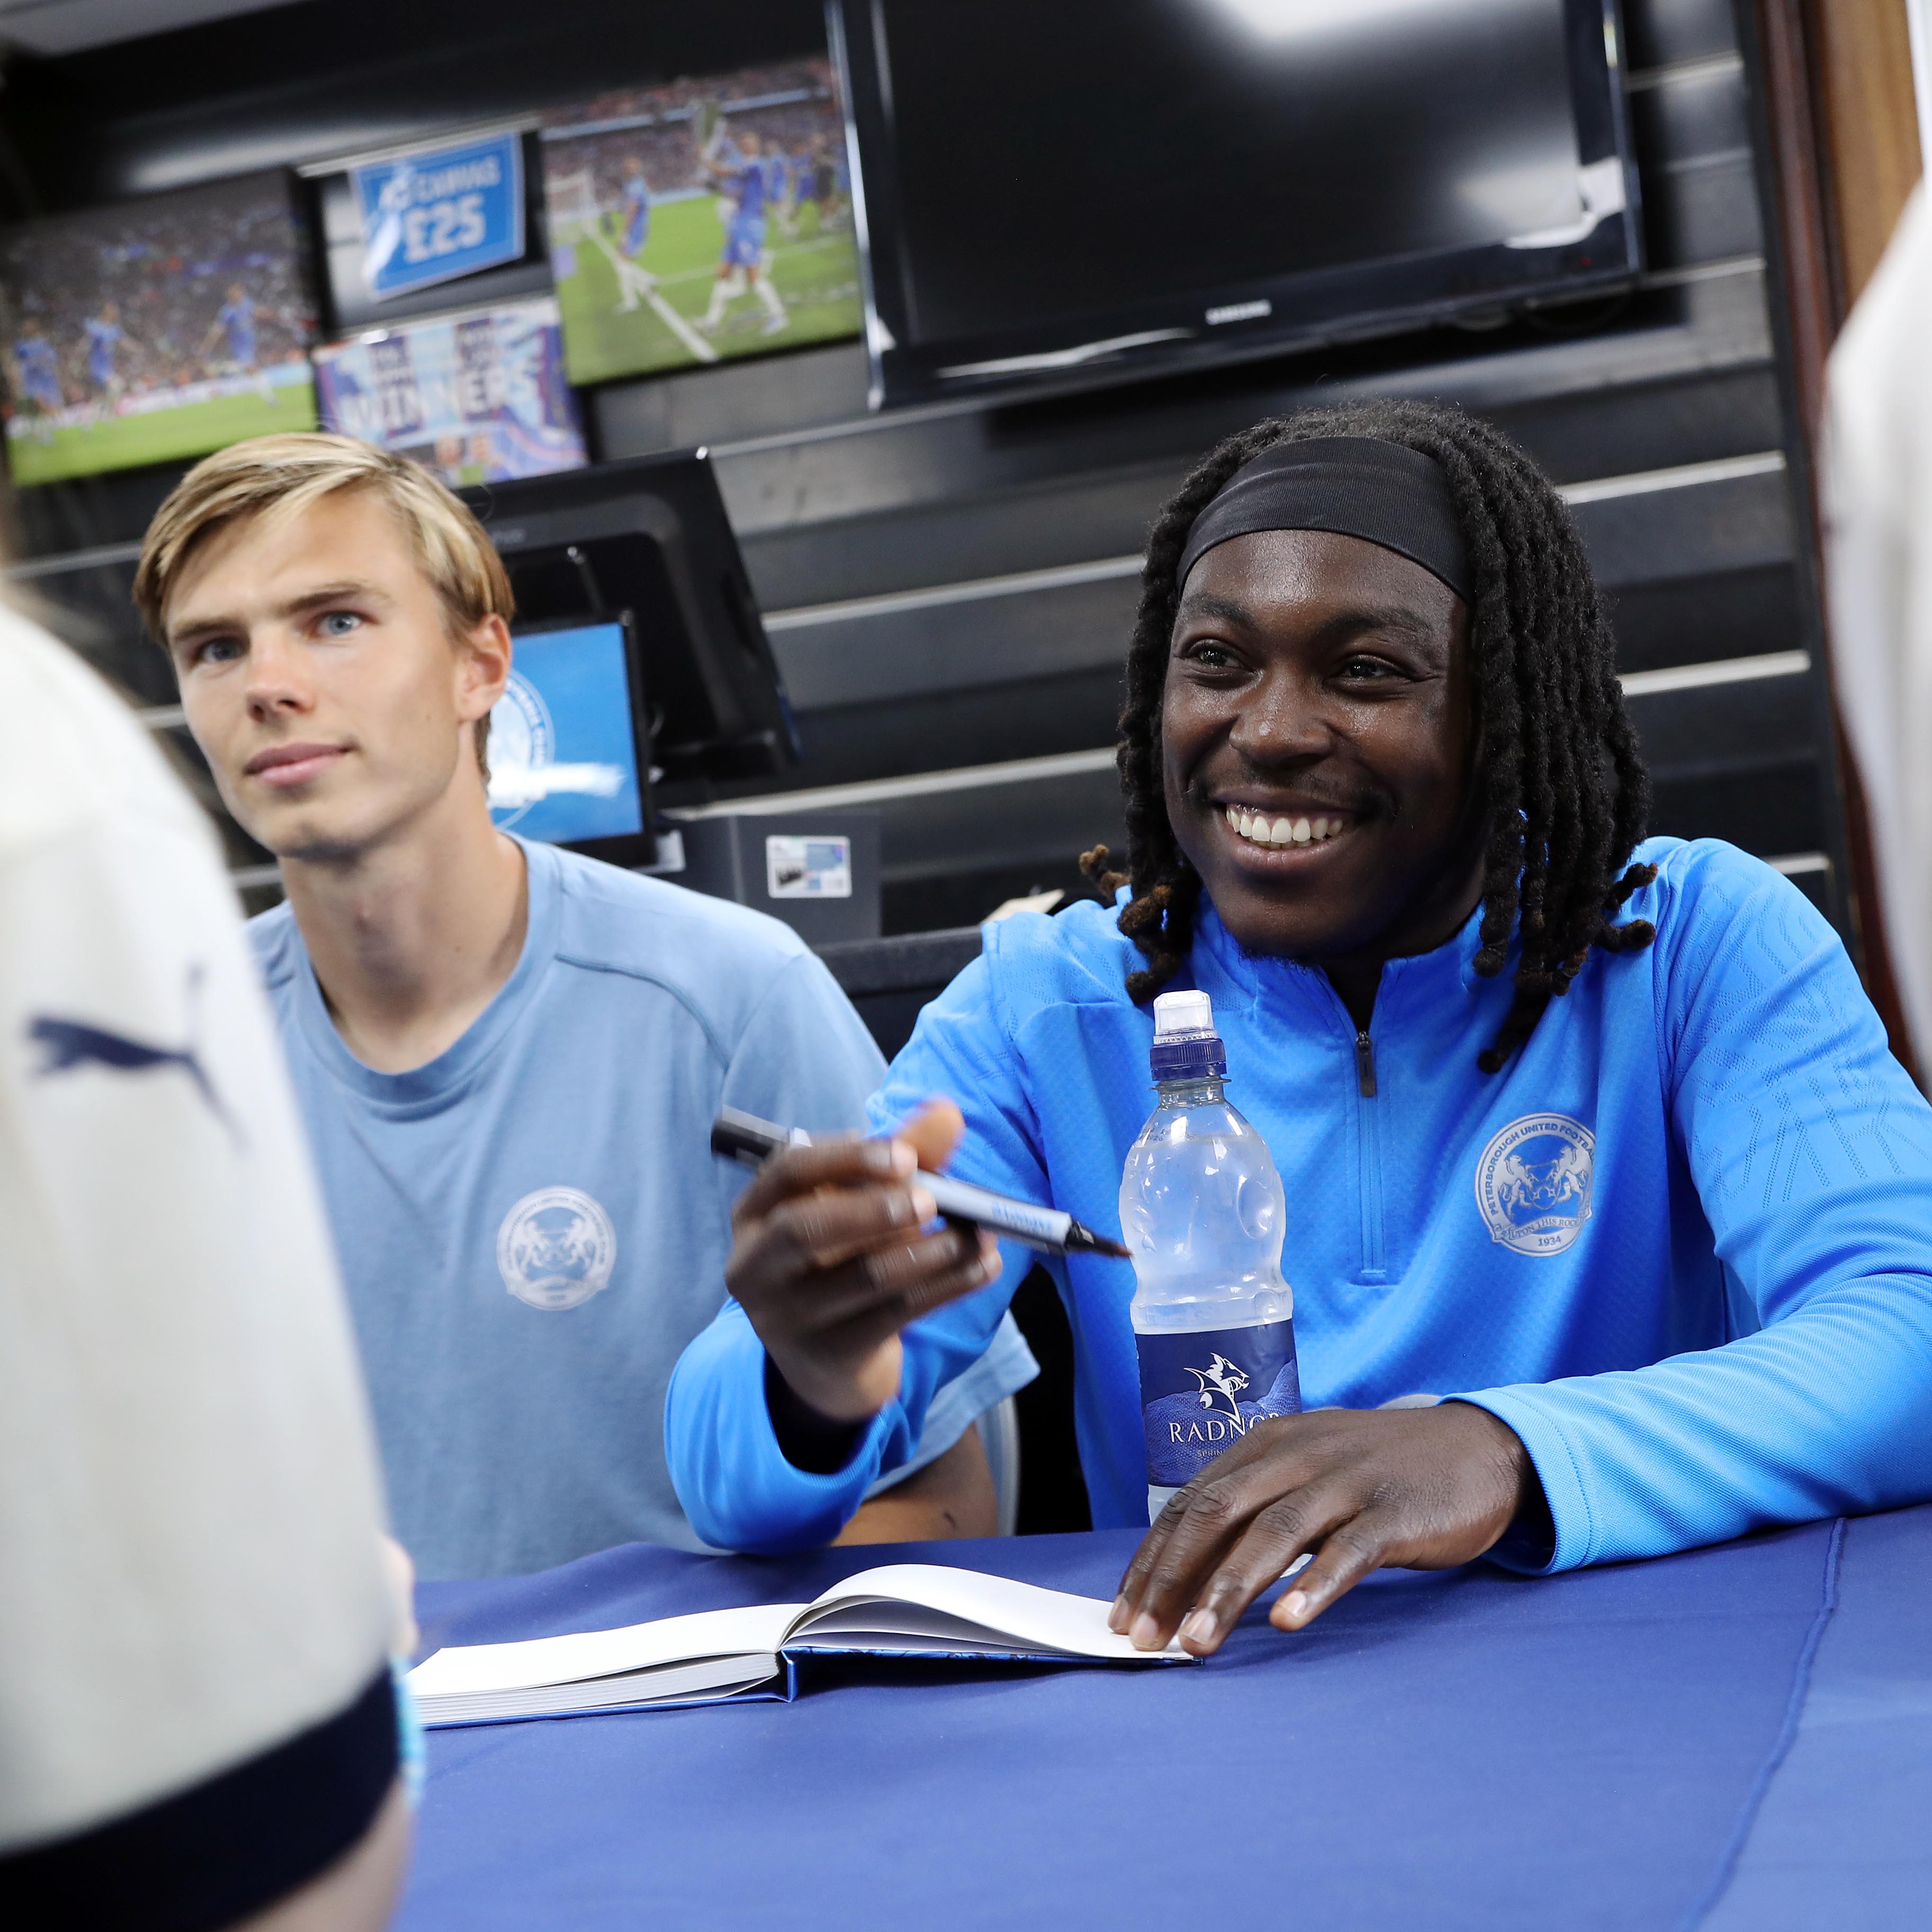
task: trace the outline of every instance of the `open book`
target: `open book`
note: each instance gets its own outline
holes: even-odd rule
[[[778,1604],[699,1612],[602,1631],[437,1650],[408,1676],[425,1725],[478,1724],[760,1695],[784,1698],[793,1694],[790,1660],[812,1654],[860,1654],[1066,1664],[1170,1664],[1194,1661],[1174,1644],[1162,1652],[1143,1652],[1107,1628],[1108,1603],[944,1565],[897,1564],[854,1574],[808,1604]]]

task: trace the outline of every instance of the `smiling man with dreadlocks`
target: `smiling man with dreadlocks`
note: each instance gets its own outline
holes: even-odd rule
[[[683,1357],[666,1408],[673,1479],[699,1533],[712,1543],[773,1550],[824,1541],[916,1438],[926,1396],[988,1341],[1010,1288],[990,1242],[930,1226],[914,1161],[1112,1226],[1124,1160],[1145,1116],[1152,1000],[1168,987],[1210,994],[1242,1107],[1281,1168],[1305,1413],[1260,1422],[1166,1505],[1125,1575],[1114,1622],[1139,1642],[1212,1651],[1255,1596],[1312,1552],[1272,1620],[1298,1629],[1378,1564],[1440,1568],[1484,1555],[1533,1571],[1666,1552],[1784,1523],[1932,1497],[1932,1113],[1895,1063],[1840,943],[1800,893],[1769,867],[1715,841],[1644,840],[1648,788],[1622,701],[1609,625],[1567,510],[1526,456],[1492,429],[1442,408],[1385,404],[1264,423],[1223,443],[1188,480],[1151,532],[1118,748],[1130,842],[1124,874],[1087,855],[1112,902],[989,926],[983,955],[926,1012],[872,1108],[881,1140],[788,1150],[741,1197],[727,1309]],[[1138,1521],[1148,1484],[1126,1263],[1082,1255],[1049,1263],[1072,1321],[1079,1444],[1097,1526]]]

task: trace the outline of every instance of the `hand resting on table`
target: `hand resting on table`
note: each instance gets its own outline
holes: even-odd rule
[[[1514,1432],[1486,1410],[1451,1401],[1431,1408],[1391,1411],[1321,1410],[1263,1421],[1173,1496],[1150,1528],[1125,1573],[1109,1624],[1143,1648],[1159,1648],[1175,1636],[1195,1654],[1212,1654],[1250,1605],[1305,1552],[1313,1560],[1269,1612],[1276,1629],[1299,1630],[1377,1567],[1443,1569],[1472,1561],[1493,1546],[1520,1515],[1533,1524],[1547,1508],[1530,1457]]]

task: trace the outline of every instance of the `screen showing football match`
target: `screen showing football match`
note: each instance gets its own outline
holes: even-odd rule
[[[570,380],[579,384],[856,334],[860,325],[860,275],[841,109],[828,62],[814,60],[610,94],[547,115],[542,133],[550,234]]]
[[[13,480],[24,485],[204,454],[250,435],[316,427],[316,398],[306,351],[317,333],[289,177],[278,171],[22,224],[0,235],[0,297],[4,302],[7,448]]]

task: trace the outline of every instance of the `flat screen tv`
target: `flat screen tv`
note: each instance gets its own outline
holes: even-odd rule
[[[314,306],[304,274],[308,250],[289,176],[274,171],[31,221],[0,232],[0,326],[4,326],[8,465],[15,484],[26,485],[201,455],[256,434],[316,428],[316,401],[308,350],[316,333]]]
[[[668,783],[762,776],[796,763],[800,750],[789,705],[708,456],[702,451],[674,452],[470,488],[464,493],[502,555],[512,579],[519,618],[526,623],[592,622],[616,610],[630,613],[649,704],[650,760]]]
[[[874,406],[1070,377],[1125,374],[1407,329],[1471,314],[1575,298],[1628,284],[1641,267],[1637,183],[1628,129],[1617,0],[978,0],[969,8],[914,0],[830,0],[831,37],[842,74],[865,258]]]
[[[860,326],[860,276],[854,238],[843,121],[829,63],[820,58],[614,92],[545,113],[542,133],[551,254],[571,380],[579,385],[856,335]]]

